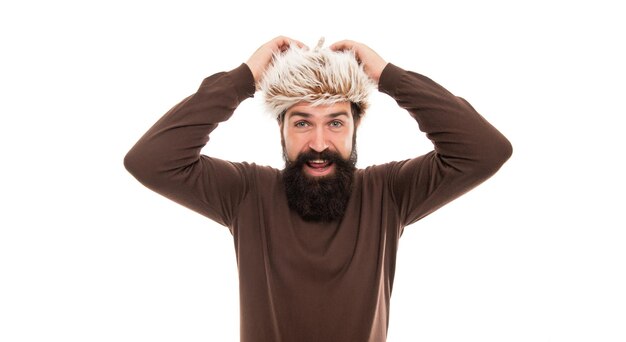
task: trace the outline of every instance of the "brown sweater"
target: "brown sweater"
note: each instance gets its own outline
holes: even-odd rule
[[[161,118],[137,143],[125,157],[125,167],[145,186],[229,228],[234,238],[239,272],[241,342],[307,342],[311,341],[336,342],[386,341],[390,298],[392,290],[398,241],[404,227],[420,219],[474,187],[494,174],[509,157],[512,150],[508,141],[467,103],[424,76],[403,70],[391,64],[384,69],[379,82],[379,90],[391,96],[416,119],[420,127],[435,144],[435,150],[417,158],[356,170],[354,189],[342,221],[329,224],[306,222],[289,210],[281,178],[281,170],[255,164],[230,162],[202,155],[201,150],[218,124],[228,119],[241,102],[255,93],[254,82],[249,68],[244,64],[234,70],[213,75],[205,79],[196,93],[182,101]]]

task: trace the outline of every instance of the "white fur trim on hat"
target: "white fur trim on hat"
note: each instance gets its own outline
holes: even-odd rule
[[[338,52],[325,48],[320,48],[323,43],[323,37],[314,50],[308,50],[292,44],[288,50],[274,54],[272,63],[265,72],[258,88],[263,94],[266,108],[272,115],[277,116],[296,104],[302,102],[306,102],[315,105],[326,105],[348,101],[357,104],[363,111],[369,106],[368,98],[374,84],[364,71],[362,66],[358,62],[353,51],[344,51]]]

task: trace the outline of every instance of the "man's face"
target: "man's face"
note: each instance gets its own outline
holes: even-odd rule
[[[346,160],[350,159],[353,148],[353,140],[355,125],[351,111],[351,106],[349,102],[342,102],[329,105],[313,106],[307,103],[296,104],[287,111],[280,128],[282,135],[285,156],[288,162],[294,162],[300,154],[307,152],[314,152],[321,153],[325,151],[334,152]],[[309,177],[320,177],[334,174],[337,166],[331,161],[323,159],[315,159],[305,163],[302,171]]]
[[[300,215],[304,220],[328,222],[343,218],[350,196],[356,161],[355,134],[355,126],[349,102],[323,106],[312,106],[308,104],[298,104],[287,111],[280,126],[286,167],[283,173],[283,179],[289,207]]]

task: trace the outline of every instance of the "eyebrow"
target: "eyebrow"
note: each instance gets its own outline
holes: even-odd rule
[[[312,114],[304,112],[295,111],[289,114],[291,115],[288,116],[298,116],[306,118],[309,118],[313,116]],[[348,116],[348,114],[346,111],[342,111],[340,112],[331,113],[324,116],[326,117],[335,118],[343,115],[344,116]]]

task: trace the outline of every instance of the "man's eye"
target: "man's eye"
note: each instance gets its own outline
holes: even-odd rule
[[[308,126],[308,123],[304,121],[298,121],[300,122],[296,122],[294,126],[300,128]]]
[[[332,121],[330,124],[331,127],[337,128],[342,126],[342,122],[340,121]]]

